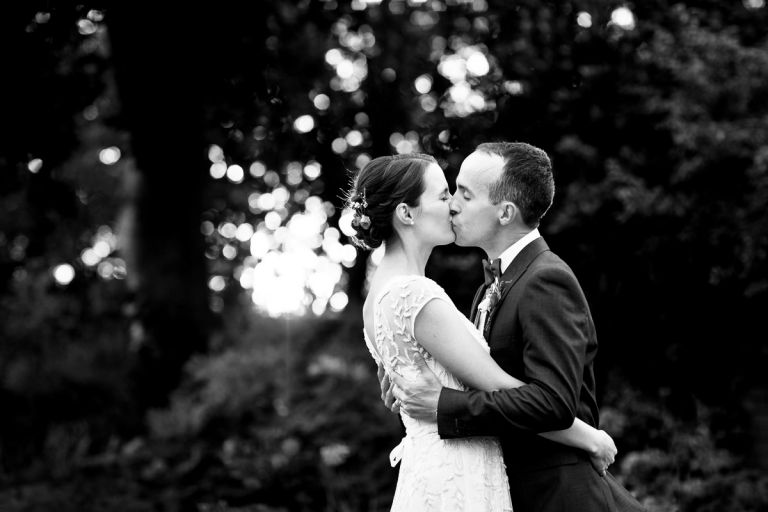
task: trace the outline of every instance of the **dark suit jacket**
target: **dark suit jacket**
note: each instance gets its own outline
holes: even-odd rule
[[[526,382],[522,387],[491,392],[442,390],[438,407],[438,427],[441,438],[491,435],[500,437],[511,485],[518,480],[515,474],[587,460],[583,452],[542,438],[535,433],[569,428],[576,416],[597,428],[599,420],[595,392],[593,364],[597,349],[595,329],[586,299],[572,270],[550,250],[541,237],[524,247],[503,274],[501,300],[491,313],[485,333],[494,360],[508,373]],[[485,289],[481,286],[472,307],[472,317]]]

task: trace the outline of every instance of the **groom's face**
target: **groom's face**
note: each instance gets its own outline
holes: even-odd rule
[[[456,244],[462,246],[473,246],[485,248],[488,241],[495,237],[500,227],[499,218],[501,211],[500,207],[491,203],[489,196],[490,185],[496,182],[502,175],[505,160],[500,156],[483,152],[475,151],[466,158],[463,162],[456,180],[457,187],[451,203],[453,229],[456,235]]]

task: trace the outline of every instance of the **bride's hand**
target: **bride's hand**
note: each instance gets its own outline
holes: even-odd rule
[[[616,445],[610,435],[602,430],[598,430],[594,442],[595,446],[590,453],[590,461],[594,468],[601,476],[605,476],[608,467],[614,462],[617,451]]]

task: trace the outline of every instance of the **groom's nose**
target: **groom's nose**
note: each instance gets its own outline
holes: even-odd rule
[[[456,200],[455,196],[454,196],[449,203],[449,206],[451,215],[454,215],[460,212],[460,208],[457,201]]]

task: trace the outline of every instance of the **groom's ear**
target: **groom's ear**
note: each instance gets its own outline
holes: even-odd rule
[[[413,218],[413,214],[410,207],[404,203],[399,203],[395,209],[395,217],[403,224],[410,225],[414,222]]]
[[[500,212],[499,221],[501,225],[509,225],[515,220],[519,213],[519,210],[513,202],[505,201],[500,204]]]

